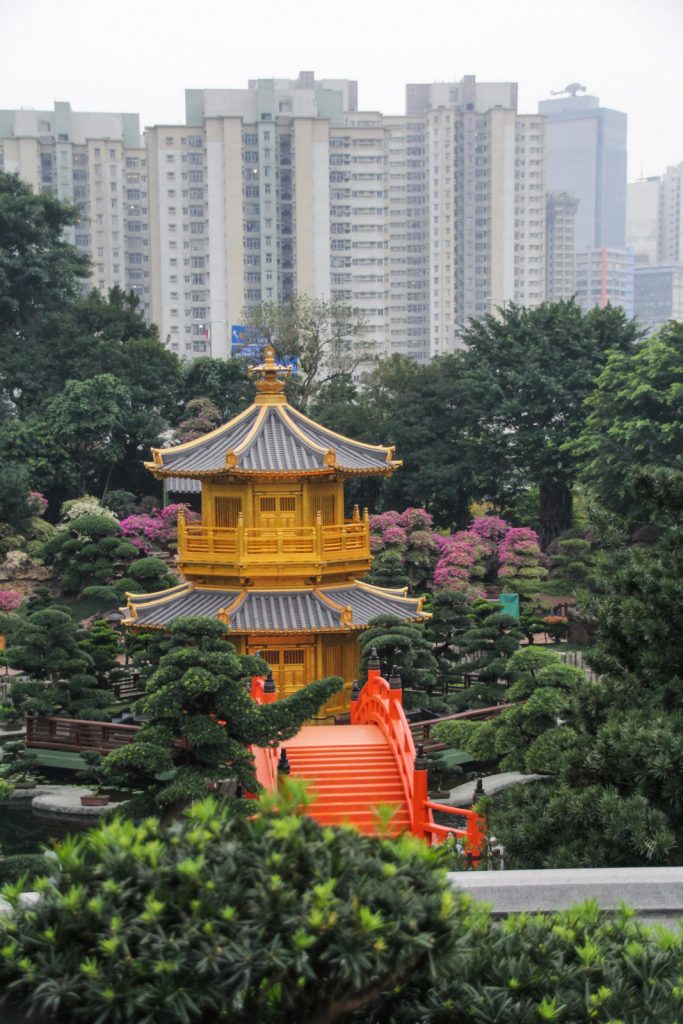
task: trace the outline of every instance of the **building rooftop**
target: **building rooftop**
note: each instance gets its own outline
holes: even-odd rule
[[[418,621],[423,619],[422,598],[407,598],[405,589],[384,589],[359,581],[348,584],[318,588],[283,590],[213,589],[184,584],[169,590],[147,595],[129,594],[127,607],[122,612],[125,624],[141,627],[164,628],[181,615],[215,617],[227,623],[233,633],[278,633],[333,632],[366,627],[370,621],[380,614],[389,614],[405,620]]]
[[[287,403],[281,376],[287,371],[275,364],[273,349],[267,346],[264,364],[252,370],[262,375],[256,381],[257,395],[254,404],[226,424],[201,437],[175,447],[152,450],[154,462],[145,464],[157,478],[194,478],[241,475],[329,475],[342,473],[346,475],[391,474],[401,463],[393,458],[393,447],[364,444],[340,435],[313,421]]]

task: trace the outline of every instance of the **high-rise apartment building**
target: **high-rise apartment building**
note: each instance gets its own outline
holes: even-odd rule
[[[671,264],[638,265],[635,269],[634,286],[634,314],[642,326],[649,332],[653,333],[670,320],[683,321],[683,263]]]
[[[150,272],[148,234],[147,155],[141,143],[138,115],[121,113],[88,113],[72,111],[69,103],[57,102],[53,111],[19,110],[0,110],[0,168],[9,173],[16,173],[39,193],[49,193],[75,205],[80,210],[80,221],[65,231],[66,237],[91,259],[90,284],[105,294],[114,286],[134,291],[140,299],[142,312],[150,314]]]
[[[658,258],[660,205],[661,179],[659,176],[642,179],[627,185],[627,219],[626,242],[628,247],[634,250],[635,266],[657,263]]]
[[[668,167],[661,180],[660,190],[659,233],[658,255],[659,261],[666,263],[683,263],[683,218],[681,209],[683,201],[683,162],[673,166]]]
[[[532,305],[542,302],[545,296],[545,136],[542,117],[517,114],[517,86],[513,83],[478,83],[473,75],[455,83],[409,84],[406,93],[406,124],[421,123],[421,161],[423,198],[421,222],[413,217],[407,223],[420,224],[425,264],[423,306],[427,317],[425,349],[429,356],[453,350],[462,327],[472,317],[481,316],[510,300]]]
[[[570,87],[569,95],[539,102],[538,110],[546,120],[546,137],[547,183],[549,192],[566,192],[574,195],[579,201],[576,217],[575,242],[577,251],[603,248],[620,249],[625,248],[627,164],[627,115],[621,112],[601,107],[597,96],[577,95],[575,87]]]
[[[551,192],[547,194],[546,207],[546,299],[552,302],[570,299],[575,293],[575,219],[579,200],[574,196],[565,192]]]
[[[0,114],[6,165],[37,185],[79,202],[84,216],[72,237],[94,260],[93,282],[104,291],[114,283],[137,291],[167,346],[185,360],[204,354],[227,358],[250,308],[264,302],[282,303],[298,293],[351,306],[361,313],[368,327],[362,346],[378,357],[400,353],[422,362],[454,348],[469,317],[479,317],[512,300],[532,306],[544,300],[546,291],[545,130],[542,116],[517,114],[517,86],[513,83],[479,83],[472,75],[455,82],[407,86],[406,114],[391,116],[359,109],[356,81],[318,79],[309,71],[294,79],[253,79],[247,89],[187,90],[185,124],[148,127],[141,149],[136,122],[125,115],[80,115],[59,104],[55,116],[35,114],[32,122]]]
[[[343,252],[331,240],[344,237],[339,225],[341,200],[332,200],[330,188],[337,185],[330,130],[344,123],[345,110],[356,107],[357,84],[349,81],[318,81],[306,71],[295,80],[254,80],[247,89],[186,91],[186,126],[156,126],[145,133],[150,158],[151,228],[150,246],[155,269],[151,311],[171,349],[185,359],[200,354],[229,357],[233,330],[243,323],[245,310],[262,302],[283,302],[297,292],[328,299],[332,296],[331,255]],[[346,291],[337,280],[337,291]]]
[[[578,303],[586,310],[604,306],[608,303],[617,306],[621,306],[629,317],[634,316],[634,259],[632,250],[604,248],[600,249],[588,249],[575,253],[575,289]]]

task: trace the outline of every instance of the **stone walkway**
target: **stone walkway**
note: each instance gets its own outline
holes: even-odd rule
[[[12,803],[30,801],[33,809],[41,813],[46,814],[91,817],[98,817],[106,812],[121,806],[121,802],[112,802],[103,806],[83,806],[80,799],[82,795],[92,794],[93,790],[87,787],[44,785],[39,785],[31,789],[16,789],[10,798]]]
[[[505,772],[481,778],[485,795],[492,796],[516,784],[526,784],[548,778],[549,776],[537,774],[525,774],[518,772]],[[473,802],[476,781],[472,781],[451,789],[447,798],[440,800],[441,803],[456,807],[470,807]]]

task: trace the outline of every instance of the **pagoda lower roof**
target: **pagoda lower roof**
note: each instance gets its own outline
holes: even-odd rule
[[[393,447],[364,444],[338,434],[312,421],[284,401],[267,403],[257,402],[226,424],[203,436],[174,447],[153,450],[154,461],[145,465],[159,477],[167,477],[175,479],[213,477],[224,475],[310,475],[341,473],[360,475],[391,472],[401,463],[393,459]]]
[[[121,610],[124,624],[144,628],[165,628],[181,616],[201,616],[218,618],[227,623],[231,633],[306,633],[339,632],[365,628],[371,620],[380,615],[390,614],[407,621],[422,621],[425,617],[421,610],[423,598],[407,598],[404,589],[388,590],[358,581],[346,584],[326,587],[288,590],[218,589],[201,587],[186,583],[166,591],[145,595],[129,594],[127,607]]]

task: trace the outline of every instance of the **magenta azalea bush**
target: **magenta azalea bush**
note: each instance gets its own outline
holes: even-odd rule
[[[123,519],[120,524],[122,534],[133,544],[146,554],[159,549],[169,550],[171,545],[177,543],[177,529],[178,515],[181,510],[186,511],[187,522],[197,522],[200,518],[199,514],[191,510],[189,506],[183,503],[175,503],[160,509],[156,509],[151,512],[131,515]]]
[[[460,592],[473,599],[485,596],[483,588],[484,562],[486,551],[479,538],[470,531],[459,531],[447,539],[434,571],[434,589]]]
[[[48,507],[48,502],[42,493],[35,491],[30,491],[28,497],[28,501],[29,507],[33,516],[43,516]]]
[[[389,555],[399,555],[403,572],[408,577],[411,588],[419,590],[431,585],[431,579],[439,552],[437,537],[433,529],[433,517],[424,509],[410,507],[400,513],[396,511],[389,511],[370,517],[370,545],[371,553],[376,556],[372,569],[377,569],[381,561]]]
[[[22,594],[13,590],[0,590],[0,612],[12,612],[19,608],[22,602],[23,598]]]
[[[530,589],[548,574],[547,561],[541,550],[539,538],[535,531],[526,527],[510,528],[499,547],[500,568],[498,576],[507,585],[522,592]]]

